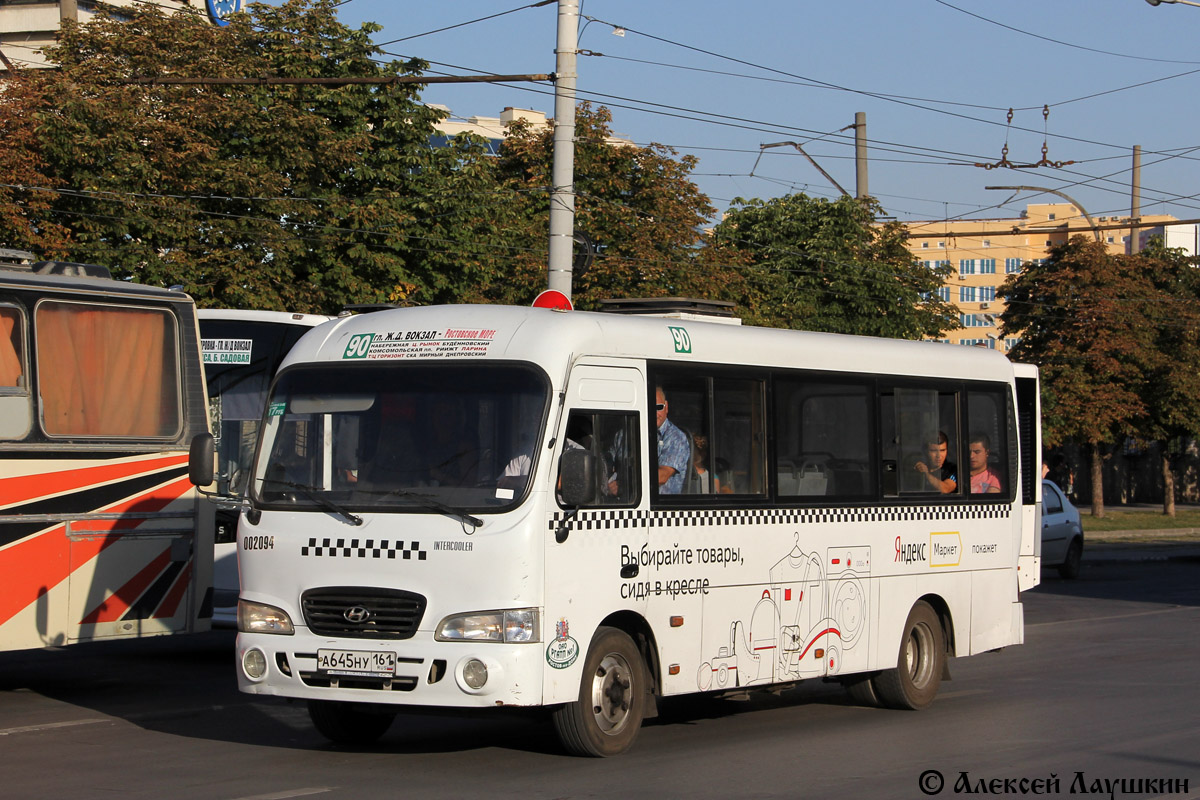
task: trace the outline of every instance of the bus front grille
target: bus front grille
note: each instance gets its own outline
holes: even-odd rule
[[[312,632],[322,635],[356,638],[400,639],[411,638],[417,630],[426,607],[426,598],[418,594],[401,590],[361,587],[325,587],[305,591],[301,598],[305,621]]]

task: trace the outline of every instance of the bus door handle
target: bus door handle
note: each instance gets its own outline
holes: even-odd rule
[[[620,572],[621,578],[628,579],[636,577],[639,573],[639,567],[637,563],[629,563],[622,565]]]

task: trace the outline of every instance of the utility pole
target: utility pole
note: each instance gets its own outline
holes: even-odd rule
[[[562,292],[570,299],[572,292],[572,275],[575,200],[573,176],[575,124],[576,69],[578,34],[579,0],[558,0],[552,179],[549,214],[548,288]]]
[[[856,197],[861,200],[869,196],[868,181],[868,172],[866,126],[866,117],[865,112],[856,112],[854,125],[855,131],[856,177]]]
[[[1130,254],[1137,254],[1140,250],[1140,229],[1135,226],[1140,220],[1140,195],[1141,173],[1141,145],[1135,145],[1133,149],[1131,196],[1131,224],[1129,237],[1130,243]]]

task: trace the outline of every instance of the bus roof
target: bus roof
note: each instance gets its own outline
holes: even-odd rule
[[[1010,380],[1014,370],[1006,357],[994,350],[940,343],[741,326],[665,318],[492,305],[452,305],[399,309],[341,318],[303,336],[280,367],[309,362],[451,358],[507,359],[536,362],[554,376],[571,360],[583,356],[624,358],[769,367],[790,367],[843,372],[998,380]]]
[[[115,298],[157,299],[167,301],[192,303],[192,297],[181,291],[146,285],[133,282],[106,278],[34,273],[20,268],[0,268],[0,289],[62,292],[67,293],[85,293],[89,295],[108,295]]]
[[[206,308],[198,310],[197,315],[201,321],[208,320],[258,322],[314,327],[337,318],[336,317],[323,315],[261,310],[217,309]]]

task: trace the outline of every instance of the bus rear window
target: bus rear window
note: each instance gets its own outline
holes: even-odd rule
[[[35,313],[37,376],[43,428],[51,436],[168,438],[178,434],[181,420],[176,333],[173,317],[166,310],[49,301],[39,304]]]

